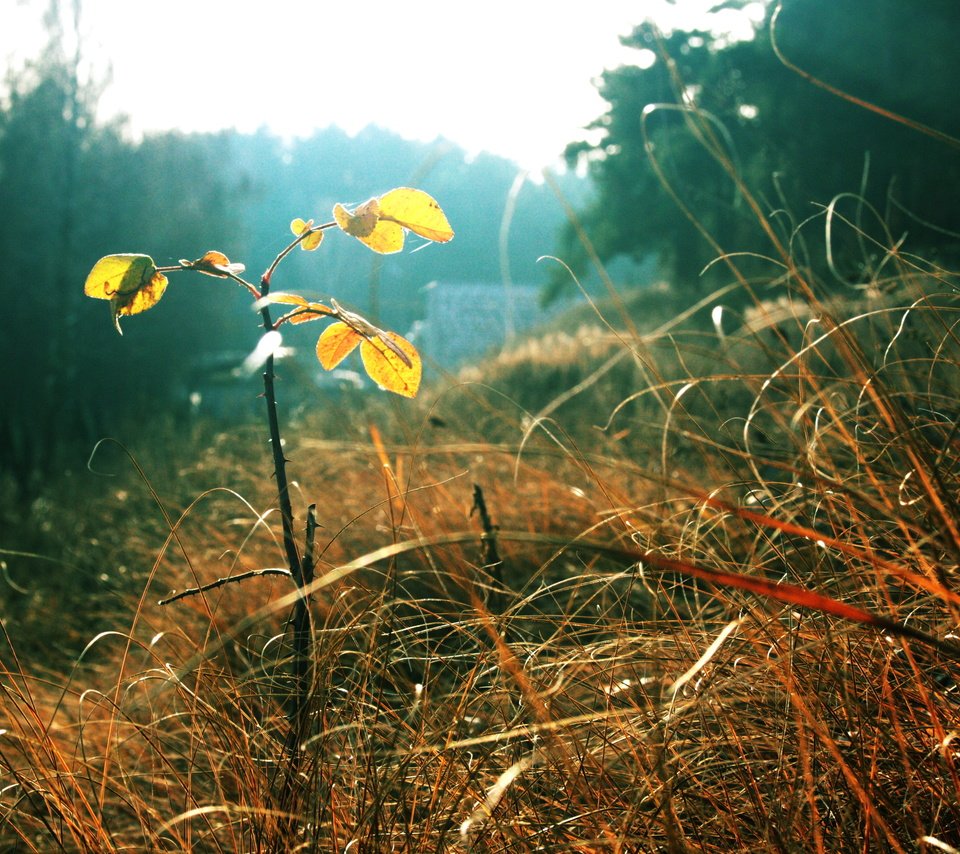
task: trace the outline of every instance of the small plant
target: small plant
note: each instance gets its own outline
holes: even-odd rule
[[[327,230],[337,227],[382,255],[401,251],[407,230],[432,242],[446,243],[455,236],[439,204],[423,191],[401,187],[363,203],[351,212],[339,203],[333,209],[334,220],[315,226],[313,220],[294,219],[290,226],[295,238],[279,253],[260,278],[258,286],[242,278],[246,266],[231,262],[223,252],[209,251],[194,261],[182,260],[175,266],[159,267],[145,254],[113,254],[98,260],[85,281],[84,292],[89,297],[108,300],[114,325],[122,335],[119,318],[144,312],[159,303],[168,285],[168,274],[191,271],[230,280],[247,289],[262,320],[263,335],[255,351],[257,363],[263,365],[264,394],[282,527],[284,550],[290,576],[300,593],[292,618],[294,685],[289,700],[290,727],[285,747],[290,761],[285,777],[285,790],[295,776],[313,680],[311,647],[312,633],[306,588],[312,583],[314,519],[312,507],[307,517],[303,550],[297,544],[275,393],[275,356],[281,343],[280,326],[320,320],[331,321],[317,340],[316,353],[323,368],[331,371],[357,347],[367,374],[384,389],[412,399],[421,382],[422,363],[415,346],[398,334],[378,328],[358,314],[344,309],[332,297],[328,303],[309,301],[295,294],[271,292],[273,277],[280,263],[297,247],[310,252],[319,248]],[[270,308],[283,305],[285,312],[275,320]],[[198,594],[210,586],[186,592]]]

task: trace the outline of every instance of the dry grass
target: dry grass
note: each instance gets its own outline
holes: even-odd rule
[[[539,341],[489,367],[483,379],[448,386],[417,412],[366,411],[296,426],[290,448],[300,517],[316,501],[323,536],[314,606],[317,674],[311,723],[294,779],[284,758],[288,580],[260,577],[159,607],[161,596],[240,571],[283,565],[258,430],[212,434],[204,424],[175,441],[161,427],[135,449],[147,479],[108,448],[99,461],[119,476],[52,483],[30,513],[37,529],[71,532],[71,569],[59,565],[46,580],[10,572],[30,592],[11,595],[3,661],[0,830],[8,851],[730,851],[945,850],[960,845],[957,660],[947,650],[663,569],[663,561],[796,584],[942,639],[957,631],[957,306],[945,279],[900,275],[893,294],[845,301],[846,317],[821,306],[756,305],[721,336],[702,323],[642,335],[604,330]],[[501,567],[484,566],[479,521],[470,512],[473,483],[480,484],[497,526]],[[648,554],[631,562],[592,544]]]
[[[0,664],[0,839],[9,851],[705,851],[951,851],[960,846],[957,566],[960,562],[958,362],[956,277],[881,246],[882,259],[860,291],[827,297],[809,274],[787,258],[773,283],[737,282],[671,321],[662,311],[670,291],[650,292],[566,333],[557,329],[471,374],[433,388],[419,408],[380,401],[302,416],[288,433],[297,516],[317,504],[319,560],[313,594],[315,679],[309,723],[296,763],[286,755],[291,587],[284,577],[258,577],[159,606],[161,597],[226,576],[283,565],[262,429],[163,424],[128,432],[130,449],[104,444],[88,472],[52,482],[30,508],[3,520],[18,537],[2,556],[9,585]],[[498,528],[485,535],[471,507],[476,483]],[[486,565],[492,535],[502,561]]]

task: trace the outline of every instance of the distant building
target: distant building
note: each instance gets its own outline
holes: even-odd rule
[[[556,313],[558,308],[543,309],[539,303],[541,288],[530,285],[505,285],[497,283],[435,283],[427,286],[425,318],[417,331],[417,345],[426,362],[432,362],[447,370],[452,370],[488,354],[498,352],[515,335],[544,322]]]

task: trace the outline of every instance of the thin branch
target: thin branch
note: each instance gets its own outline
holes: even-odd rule
[[[304,239],[314,233],[327,230],[337,225],[336,221],[333,221],[314,226],[304,231],[300,234],[292,241],[278,254],[262,277],[262,281],[265,281],[268,288],[274,272],[282,260],[299,245],[301,244]]]
[[[159,600],[158,604],[163,606],[187,597],[205,592],[233,582],[239,582],[251,578],[272,575],[278,575],[293,578],[290,570],[279,568],[266,568],[251,571],[232,576],[223,577],[215,581],[198,587],[186,589],[167,598]]]
[[[315,534],[317,526],[316,511],[316,504],[311,504],[308,508],[307,513],[305,537],[305,548],[302,563],[302,572],[305,586],[311,584],[313,579],[315,564]]]
[[[500,610],[503,587],[502,560],[497,547],[498,526],[494,524],[488,512],[483,492],[479,484],[474,484],[472,513],[477,512],[484,532],[481,539],[483,546],[483,568],[490,572],[496,586],[492,595],[490,605],[495,610]]]

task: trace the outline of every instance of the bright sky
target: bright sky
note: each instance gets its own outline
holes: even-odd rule
[[[637,60],[637,52],[622,48],[618,37],[649,16],[665,29],[704,23],[703,13],[717,0],[597,0],[565,4],[550,0],[487,0],[483,2],[355,0],[274,0],[265,3],[254,0],[81,0],[82,52],[100,78],[109,71],[112,79],[100,102],[103,115],[127,114],[135,132],[178,128],[187,131],[228,128],[251,131],[265,125],[280,135],[295,137],[335,123],[352,134],[372,122],[413,139],[430,140],[442,135],[472,152],[486,150],[511,158],[529,169],[550,165],[569,141],[583,137],[583,126],[605,111],[592,82],[603,69]],[[48,0],[0,0],[4,8],[0,35],[0,62],[7,66],[42,41],[41,14]],[[73,0],[60,0],[69,9]]]

